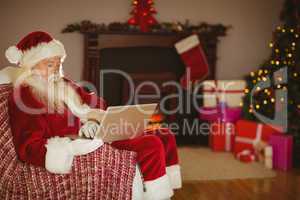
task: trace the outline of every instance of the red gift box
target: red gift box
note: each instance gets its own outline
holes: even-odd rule
[[[210,124],[210,135],[209,140],[210,148],[214,151],[232,151],[233,149],[234,140],[235,132],[235,125],[232,123],[226,122],[228,123],[215,123],[217,122]]]
[[[234,153],[236,157],[241,151],[248,150],[254,153],[254,146],[260,141],[268,142],[271,135],[279,132],[272,128],[271,126],[246,120],[239,120],[236,124],[236,134],[234,146]]]

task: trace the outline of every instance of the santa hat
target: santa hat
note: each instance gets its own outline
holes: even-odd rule
[[[44,59],[56,56],[60,56],[63,61],[66,56],[66,53],[63,44],[57,40],[51,37],[48,33],[40,31],[29,33],[29,34],[22,39],[16,46],[12,46],[7,49],[5,53],[6,57],[10,63],[18,65],[22,67],[31,68],[40,61]]]

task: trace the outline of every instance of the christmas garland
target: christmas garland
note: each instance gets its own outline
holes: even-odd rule
[[[227,30],[232,26],[225,26],[221,24],[217,24],[213,25],[205,23],[200,23],[197,25],[191,25],[188,20],[184,23],[176,22],[175,23],[167,22],[159,23],[151,26],[150,30],[146,33],[142,32],[138,26],[131,25],[126,22],[122,23],[123,22],[114,22],[107,24],[102,23],[98,24],[87,20],[84,20],[79,23],[68,24],[62,31],[62,33],[66,33],[77,32],[85,34],[92,33],[121,33],[119,32],[125,33],[129,33],[160,34],[166,34],[179,33],[186,34],[190,33],[203,34],[208,33],[215,36],[225,36]]]

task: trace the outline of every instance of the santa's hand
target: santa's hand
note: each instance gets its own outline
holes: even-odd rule
[[[83,126],[80,128],[79,132],[79,136],[81,137],[83,136],[87,138],[94,138],[96,134],[100,131],[100,127],[99,123],[95,122],[97,121],[90,121],[92,120],[85,122]]]

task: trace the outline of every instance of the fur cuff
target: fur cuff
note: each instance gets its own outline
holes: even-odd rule
[[[45,160],[45,167],[48,171],[52,173],[65,174],[70,172],[71,171],[73,159],[74,157],[70,138],[65,137],[61,138],[59,137],[55,137],[47,140],[47,142],[46,146],[47,150]]]
[[[163,176],[158,178],[152,181],[145,181],[144,184],[146,190],[144,193],[144,200],[162,200],[170,198],[174,194],[172,189],[170,185],[169,179],[167,175],[165,175]]]
[[[197,35],[193,34],[195,35],[192,35],[176,43],[175,46],[176,49],[179,54],[183,53],[200,44],[200,42]]]
[[[178,165],[174,165],[166,167],[166,172],[169,178],[171,187],[173,188],[171,189],[178,189],[182,187],[182,179],[180,170],[180,166]]]

